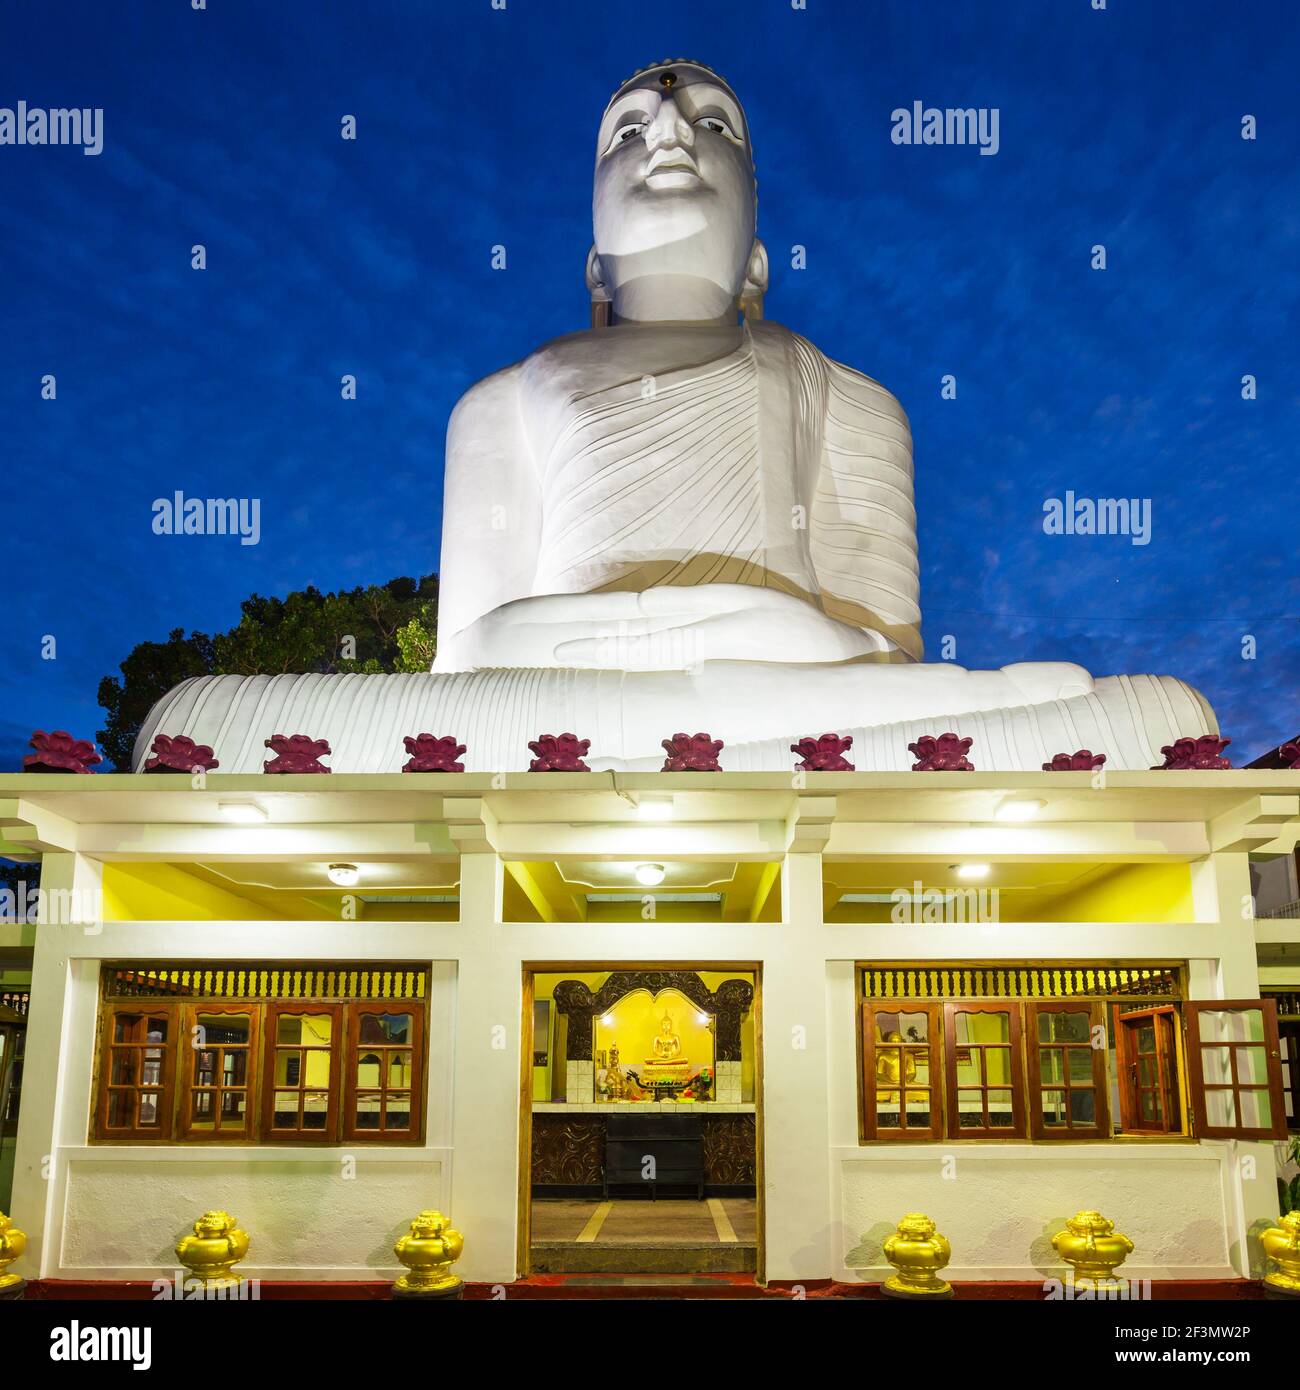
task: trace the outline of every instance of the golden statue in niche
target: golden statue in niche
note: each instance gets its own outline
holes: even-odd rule
[[[645,1059],[648,1065],[661,1065],[667,1063],[686,1063],[688,1059],[682,1055],[681,1042],[674,1029],[673,1018],[666,1011],[661,1021],[659,1034],[654,1038],[652,1046],[653,1056]]]

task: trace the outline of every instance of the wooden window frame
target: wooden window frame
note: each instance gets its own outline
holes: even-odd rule
[[[347,1006],[348,1016],[343,1061],[344,1068],[342,1130],[344,1141],[397,1142],[418,1143],[423,1137],[423,1100],[427,1062],[424,1040],[423,1006],[410,1001],[382,1000],[356,1003]],[[385,1084],[378,1089],[384,1101],[379,1129],[362,1128],[356,1124],[356,1106],[359,1093],[373,1093],[377,1088],[358,1086],[357,1067],[361,1053],[372,1048],[387,1050],[409,1050],[412,1058],[409,1122],[404,1130],[387,1130],[383,1125],[387,1112],[386,1101],[389,1087]],[[362,1018],[367,1015],[388,1015],[405,1014],[413,1019],[410,1045],[362,1044],[360,1036]]]
[[[1022,1014],[1024,1000],[976,999],[946,1001],[944,1006],[945,1075],[947,1094],[948,1140],[1004,1141],[1027,1138],[1025,1110],[1025,1081],[1023,1059]],[[978,1089],[970,1086],[959,1087],[957,1078],[958,1056],[955,1028],[957,1014],[992,1013],[1009,1015],[1009,1041],[1007,1045],[1010,1061],[1010,1080],[1006,1086],[989,1087],[986,1072],[981,1089],[985,1094],[985,1113],[987,1113],[987,1093],[989,1089],[1011,1090],[1012,1123],[1009,1127],[965,1126],[961,1125],[960,1090]]]
[[[1278,1020],[1279,1050],[1283,1036],[1289,1038],[1291,1056],[1287,1059],[1279,1059],[1283,1085],[1284,1117],[1289,1134],[1300,1132],[1300,1020],[1290,1017]],[[1285,1115],[1285,1102],[1288,1096],[1292,1099],[1292,1111],[1288,1122]]]
[[[1116,1001],[1112,1006],[1116,1062],[1116,1083],[1120,1105],[1120,1124],[1122,1134],[1148,1136],[1181,1136],[1187,1133],[1185,1080],[1188,1076],[1186,1055],[1180,1056],[1182,1033],[1181,1004],[1153,1004],[1134,1009]],[[1133,1076],[1138,1066],[1137,1056],[1130,1051],[1131,1025],[1147,1018],[1154,1019],[1157,1067],[1162,1077],[1162,1103],[1166,1123],[1154,1127],[1142,1118]]]
[[[264,1001],[263,1076],[260,1143],[264,1145],[329,1145],[338,1143],[340,1079],[347,1055],[347,1043],[344,1033],[345,1004],[338,1002],[326,1003],[295,999]],[[328,1088],[307,1087],[300,1083],[296,1088],[280,1088],[275,1085],[275,1055],[277,1048],[278,1022],[281,1017],[306,1014],[331,1016],[332,1024],[329,1050],[331,1063]],[[326,1089],[327,1101],[325,1125],[314,1130],[276,1128],[274,1124],[276,1091],[294,1089],[300,1093],[299,1118],[303,1115],[301,1096],[304,1091]]]
[[[257,1142],[259,1138],[259,1119],[260,1081],[263,1070],[259,1039],[259,1031],[265,1004],[255,1001],[188,1002],[182,1007],[183,1024],[181,1036],[177,1038],[178,1110],[176,1127],[177,1139],[187,1143],[206,1143]],[[210,1085],[198,1085],[193,1078],[194,1063],[199,1049],[194,1046],[194,1032],[200,1016],[225,1015],[249,1018],[246,1083],[243,1088],[225,1087],[218,1080]],[[245,1092],[244,1124],[238,1129],[226,1129],[221,1125],[220,1098],[225,1091],[239,1089]],[[213,1096],[215,1125],[212,1129],[197,1127],[193,1120],[193,1098],[196,1092],[211,1092]],[[213,1044],[214,1049],[223,1049],[225,1044]]]
[[[1032,1139],[1051,1141],[1091,1139],[1111,1138],[1106,1047],[1097,1048],[1092,1044],[1098,1028],[1105,1034],[1104,999],[1025,1000],[1024,1036],[1030,1132]],[[1051,1013],[1087,1013],[1088,1019],[1092,1082],[1090,1087],[1070,1084],[1068,1062],[1064,1069],[1064,1083],[1060,1086],[1053,1084],[1045,1087],[1042,1080],[1040,1047],[1063,1048],[1082,1045],[1039,1041],[1038,1018]],[[1068,1100],[1071,1090],[1092,1090],[1095,1103],[1095,1121],[1090,1124],[1074,1124],[1070,1118]],[[1044,1112],[1043,1091],[1065,1091],[1067,1124],[1061,1126],[1048,1126]]]
[[[893,1142],[925,1142],[943,1139],[944,1027],[939,1003],[908,1000],[887,1000],[864,999],[860,1015],[862,1083],[862,1134],[866,1140]],[[900,1125],[897,1129],[878,1126],[875,1104],[876,1092],[876,1041],[875,1017],[877,1013],[922,1013],[927,1016],[929,1036],[927,1048],[929,1059],[930,1122],[927,1126],[905,1125],[905,1084],[900,1083]]]
[[[177,1035],[180,1024],[180,1005],[174,1001],[158,1002],[147,999],[115,1001],[101,1008],[99,1065],[95,1083],[95,1136],[111,1142],[154,1143],[173,1142],[175,1119]],[[112,1084],[112,1066],[114,1051],[126,1047],[142,1049],[149,1044],[115,1044],[116,1020],[122,1015],[148,1015],[168,1018],[167,1039],[161,1044],[162,1060],[159,1086],[146,1088],[138,1083],[128,1087],[117,1087]],[[110,1100],[114,1090],[130,1090],[138,1092],[145,1089],[156,1091],[158,1096],[159,1125],[146,1127],[136,1124],[128,1127],[110,1126],[108,1122]]]
[[[1187,1030],[1188,1071],[1192,1108],[1199,1138],[1285,1139],[1287,1135],[1275,1002],[1270,998],[1189,1001],[1183,1006]],[[1231,1090],[1235,1100],[1243,1090],[1265,1090],[1269,1093],[1273,1122],[1271,1127],[1222,1126],[1210,1124],[1206,1093],[1214,1090]],[[1262,1017],[1264,1036],[1263,1042],[1227,1043],[1201,1040],[1200,1014],[1233,1010],[1258,1010]],[[1267,1080],[1262,1086],[1240,1084],[1237,1079],[1237,1054],[1240,1049],[1248,1046],[1264,1048]],[[1208,1084],[1204,1081],[1202,1048],[1228,1046],[1232,1080],[1228,1085]],[[1242,1109],[1238,1103],[1236,1109],[1239,1116]]]

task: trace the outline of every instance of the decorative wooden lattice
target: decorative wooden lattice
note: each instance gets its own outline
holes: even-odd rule
[[[427,970],[414,966],[375,966],[334,963],[295,964],[291,966],[243,962],[147,963],[106,965],[101,974],[104,998],[147,998],[367,1000],[420,1000],[426,996]]]
[[[1162,966],[1130,968],[1065,965],[1050,967],[1005,967],[981,966],[873,968],[864,969],[865,997],[876,999],[1013,998],[1041,998],[1131,996],[1181,998],[1181,990],[1178,968]]]

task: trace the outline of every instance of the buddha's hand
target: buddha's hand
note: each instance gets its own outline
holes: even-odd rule
[[[531,597],[500,606],[445,642],[435,669],[443,671],[495,668],[577,668],[633,671],[694,669],[706,661],[736,660],[787,663],[834,663],[892,650],[893,644],[881,634],[852,627],[831,618],[806,601],[776,590],[732,583],[696,586],[662,586],[643,591]]]

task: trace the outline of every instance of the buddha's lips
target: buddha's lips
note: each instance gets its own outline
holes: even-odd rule
[[[656,151],[647,162],[645,175],[647,179],[657,174],[690,174],[699,179],[700,173],[697,163],[691,156],[680,150],[672,151]]]

